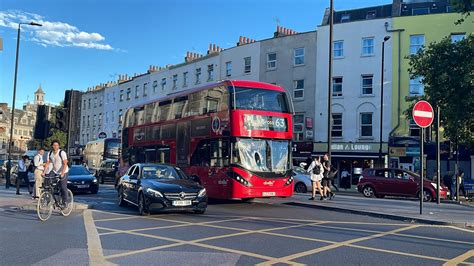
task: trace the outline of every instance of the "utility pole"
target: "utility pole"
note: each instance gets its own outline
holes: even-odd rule
[[[329,65],[328,72],[328,115],[327,113],[328,118],[327,125],[328,143],[328,147],[327,152],[329,160],[332,160],[331,154],[332,136],[332,131],[331,133],[332,125],[332,71],[333,51],[332,47],[333,43],[333,15],[334,11],[333,0],[330,0],[329,21],[329,42],[328,61]]]

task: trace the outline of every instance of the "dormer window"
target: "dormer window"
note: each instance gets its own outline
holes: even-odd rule
[[[351,18],[350,14],[343,14],[341,17],[340,23],[341,21],[341,23],[350,21],[350,16]]]

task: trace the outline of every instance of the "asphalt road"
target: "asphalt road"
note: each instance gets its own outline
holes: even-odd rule
[[[88,256],[92,258],[91,263],[98,265],[109,263],[124,265],[155,264],[166,265],[240,265],[259,264],[380,265],[441,265],[447,263],[474,265],[474,232],[456,227],[414,224],[359,215],[279,204],[272,201],[257,203],[243,203],[239,201],[222,201],[211,204],[204,215],[185,213],[158,214],[140,218],[133,207],[118,207],[115,203],[115,192],[111,186],[102,186],[98,195],[76,195],[76,200],[94,204],[94,209],[75,213],[70,217],[54,216],[45,223],[41,223],[28,213],[18,212],[0,212],[0,223],[4,225],[0,231],[0,254],[6,259],[2,265],[32,264],[38,262],[54,265],[61,264],[61,259],[69,260],[69,264],[80,265],[89,263]]]

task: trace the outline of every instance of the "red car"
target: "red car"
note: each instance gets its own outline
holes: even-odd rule
[[[362,193],[366,197],[373,197],[382,198],[387,195],[388,196],[419,197],[419,175],[412,172],[400,169],[380,168],[371,168],[364,170],[359,180],[358,187],[358,191]],[[432,201],[436,199],[437,191],[437,184],[427,179],[424,179],[424,201]],[[441,184],[440,194],[440,198],[444,199],[448,197],[449,192],[448,188]]]

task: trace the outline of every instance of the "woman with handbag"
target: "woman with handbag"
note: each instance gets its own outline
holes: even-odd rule
[[[320,159],[320,157],[314,157],[314,158],[307,170],[308,173],[310,173],[312,184],[312,197],[308,200],[315,200],[316,194],[316,188],[317,188],[321,196],[320,200],[326,200],[326,196],[321,186],[321,181],[323,177],[323,168]]]
[[[332,199],[336,196],[335,195],[331,190],[330,188],[331,184],[330,176],[331,172],[331,164],[329,159],[328,154],[325,154],[323,158],[323,160],[322,164],[324,172],[323,173],[322,183],[324,192],[326,196],[327,197],[331,200]]]

